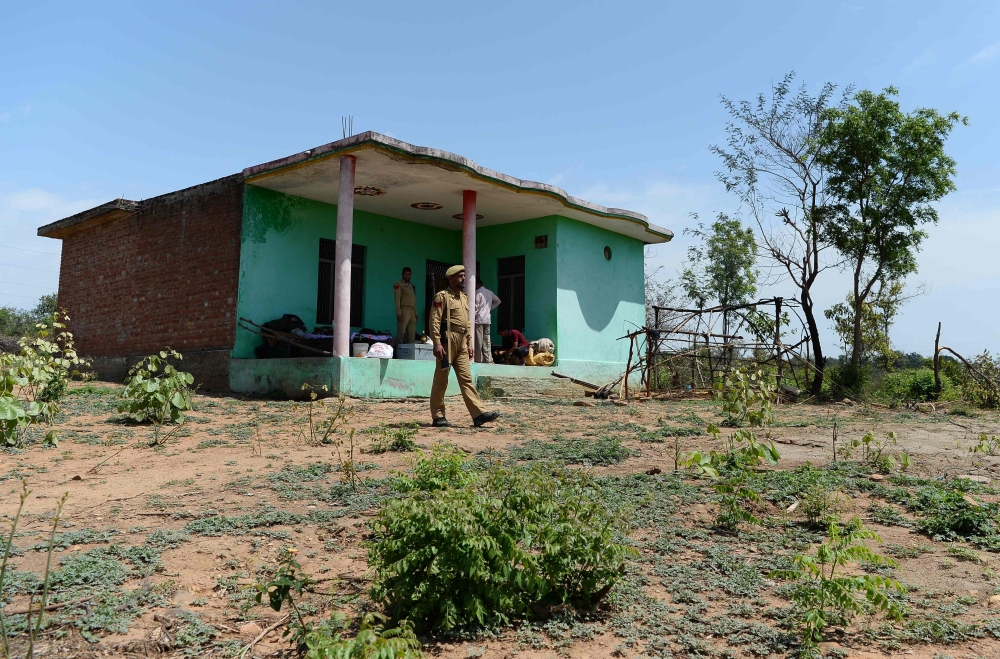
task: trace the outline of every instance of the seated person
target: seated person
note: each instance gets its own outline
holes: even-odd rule
[[[521,332],[515,329],[501,329],[499,333],[503,340],[504,350],[499,354],[506,356],[508,364],[523,364],[524,358],[528,356],[530,347],[529,343]]]

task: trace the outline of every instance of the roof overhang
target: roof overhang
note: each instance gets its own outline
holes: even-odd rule
[[[520,179],[485,168],[464,157],[442,150],[417,146],[374,132],[366,132],[287,157],[242,170],[246,184],[332,204],[338,203],[340,155],[356,156],[356,186],[374,188],[384,192],[374,196],[355,194],[355,208],[404,220],[458,230],[462,221],[453,217],[462,213],[462,191],[477,191],[477,213],[483,215],[477,226],[491,226],[553,215],[564,216],[635,238],[647,244],[668,242],[673,236],[673,232],[652,224],[641,213],[601,205],[571,196],[556,186]],[[439,210],[418,210],[411,205],[420,202],[442,205]]]
[[[41,227],[37,230],[37,235],[44,237],[61,238],[80,230],[129,215],[141,209],[143,205],[139,202],[119,198]]]

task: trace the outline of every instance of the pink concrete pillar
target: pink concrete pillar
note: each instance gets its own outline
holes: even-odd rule
[[[475,308],[476,272],[476,253],[477,193],[473,190],[463,190],[463,250],[462,255],[466,273],[465,292],[470,302],[470,323],[474,324]]]
[[[340,158],[340,167],[335,256],[334,325],[334,337],[333,346],[335,356],[350,357],[350,327],[353,220],[356,156],[346,155]]]

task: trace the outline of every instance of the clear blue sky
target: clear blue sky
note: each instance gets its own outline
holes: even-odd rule
[[[927,106],[969,115],[970,126],[957,129],[947,147],[958,162],[958,191],[940,205],[941,225],[931,231],[915,281],[927,284],[931,292],[909,304],[893,333],[898,348],[930,353],[937,320],[945,321],[944,342],[965,353],[1000,350],[1000,311],[995,303],[1000,281],[1000,2],[868,2],[864,3],[738,2],[495,3],[332,2],[240,3],[5,3],[0,20],[0,261],[0,305],[32,306],[34,297],[57,287],[59,241],[34,237],[37,226],[119,196],[138,200],[199,183],[339,138],[341,115],[354,115],[355,131],[374,130],[417,144],[447,149],[514,176],[553,183],[589,200],[640,211],[679,235],[673,243],[652,249],[652,259],[674,273],[684,258],[689,214],[739,210],[712,174],[720,165],[706,148],[724,139],[725,114],[719,104],[719,93],[741,100],[766,89],[791,69],[814,88],[825,80],[867,88],[899,87],[904,108]],[[847,280],[833,272],[820,288],[820,305],[827,308],[847,293]],[[825,343],[837,353],[828,331]]]

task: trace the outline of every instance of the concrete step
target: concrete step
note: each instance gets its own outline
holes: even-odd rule
[[[477,388],[482,395],[495,398],[522,398],[542,396],[573,398],[583,398],[587,389],[566,379],[551,377],[542,378],[532,377],[492,376],[479,376],[477,380]]]

